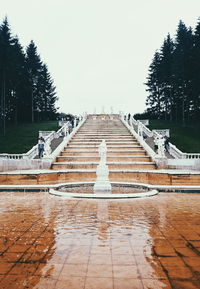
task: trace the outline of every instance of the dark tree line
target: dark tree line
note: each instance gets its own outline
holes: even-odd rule
[[[18,37],[12,35],[7,18],[5,18],[0,26],[0,132],[5,134],[6,123],[31,122],[53,119],[55,117],[56,111],[55,103],[57,99],[55,87],[49,72],[47,65],[42,62],[40,56],[37,51],[37,47],[32,40],[25,50],[20,44]]]
[[[170,35],[167,36],[160,50],[155,52],[152,62],[149,68],[149,73],[146,84],[147,86],[148,96],[146,102],[148,107],[146,112],[151,116],[156,118],[174,121],[180,121],[184,124],[189,121],[193,121],[200,120],[200,18],[194,30],[190,27],[186,27],[182,20],[180,21],[177,29],[175,39],[172,39]]]

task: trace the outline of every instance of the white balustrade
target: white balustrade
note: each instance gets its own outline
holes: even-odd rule
[[[187,159],[200,159],[200,153],[187,153],[186,156]]]
[[[140,121],[138,124],[138,132],[137,132],[140,138],[143,140],[143,125]]]
[[[73,127],[75,128],[77,124],[77,120],[75,116],[74,121]]]
[[[39,131],[39,138],[42,137],[45,139],[47,136],[53,132],[55,131]]]
[[[32,159],[38,154],[38,145],[34,145],[36,146],[33,146],[31,150],[30,150],[25,154],[24,155],[25,157],[23,158]]]
[[[39,131],[39,137],[44,137],[46,146],[46,148],[45,150],[48,155],[51,153],[50,146],[51,143],[53,139],[58,138],[61,136],[65,136],[69,134],[69,127],[71,123],[68,121],[69,122],[64,122],[64,124],[57,132],[53,131]],[[6,153],[0,154],[0,158],[3,159],[12,159],[16,160],[25,159],[34,159],[38,154],[38,146],[37,144],[31,148],[27,153],[19,154],[8,154]],[[77,118],[76,121],[76,125],[77,127],[78,122]],[[76,127],[74,129],[72,129],[70,133],[74,132],[73,131]],[[82,118],[82,122],[83,120],[85,118]]]
[[[138,119],[138,125],[139,123],[142,128],[143,132],[146,136],[151,137],[153,136],[153,132],[148,128],[140,121]]]
[[[132,115],[131,118],[130,118],[132,122],[134,125],[138,125],[138,123],[134,118]]]
[[[143,140],[143,138],[146,134],[146,136],[151,138],[152,136],[155,140],[156,138],[158,139],[162,137],[159,133],[158,131],[154,130],[152,131],[148,128],[139,120],[135,120],[133,116],[131,116],[129,122],[128,119],[122,114],[121,113],[120,118],[122,121],[129,129],[134,131],[134,135],[135,133],[143,143],[143,146],[145,143],[146,150],[148,146],[149,148],[149,152],[153,152],[150,146]],[[173,158],[178,159],[200,159],[200,153],[184,153],[180,150],[174,145],[170,143],[169,144],[169,153]],[[162,146],[160,140],[160,145],[159,154],[164,156],[164,140],[162,140]],[[136,128],[136,129],[133,128],[133,124]],[[136,131],[137,128],[137,132]]]
[[[175,158],[176,159],[180,159],[185,158],[185,153],[184,153],[181,151],[174,145],[170,143],[169,144],[169,154]]]
[[[65,124],[69,122],[65,120],[66,121],[62,120],[61,121],[60,120],[58,124],[59,126],[60,127],[61,127],[65,125]]]
[[[3,159],[16,159],[16,160],[20,159],[24,159],[25,158],[25,154],[0,154],[0,158]]]

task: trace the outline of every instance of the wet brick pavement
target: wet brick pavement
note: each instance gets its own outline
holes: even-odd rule
[[[186,289],[196,289],[200,287],[200,194],[163,194],[150,198],[119,201],[99,200],[70,200],[48,195],[48,193],[16,193],[0,192],[0,289],[7,289],[91,289],[158,289],[167,288]]]

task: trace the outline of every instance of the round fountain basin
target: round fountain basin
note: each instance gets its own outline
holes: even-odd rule
[[[57,196],[71,198],[98,198],[105,199],[109,198],[110,199],[131,198],[150,197],[155,195],[159,193],[158,192],[157,190],[150,190],[147,186],[136,184],[138,185],[132,184],[134,185],[128,184],[112,184],[112,192],[102,191],[98,193],[94,192],[93,189],[94,184],[79,184],[75,183],[77,184],[67,184],[59,186],[55,189],[50,189],[49,193]]]

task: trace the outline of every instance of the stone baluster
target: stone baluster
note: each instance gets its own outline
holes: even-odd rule
[[[133,127],[133,116],[131,114],[130,119],[130,125],[132,129]]]
[[[138,123],[138,133],[139,137],[143,140],[143,126],[141,122],[139,120]]]
[[[64,136],[66,137],[69,133],[69,128],[68,124],[64,126]]]
[[[73,126],[75,129],[77,122],[77,120],[75,116],[74,120],[74,124]]]
[[[47,140],[44,145],[45,157],[48,157],[51,153],[50,140]]]

